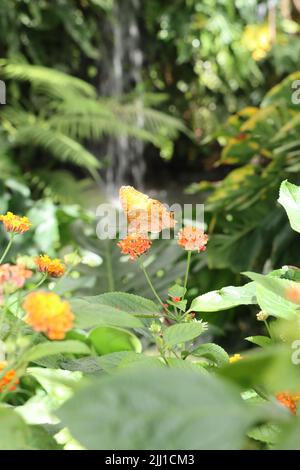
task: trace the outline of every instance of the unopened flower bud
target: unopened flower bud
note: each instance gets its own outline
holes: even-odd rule
[[[67,265],[75,267],[76,266],[81,263],[82,258],[75,252],[71,252],[73,253],[69,253],[64,256],[64,261]]]
[[[261,312],[257,313],[256,317],[258,321],[266,321],[269,315],[267,315],[269,314],[263,311],[259,311]]]
[[[161,325],[160,325],[157,323],[153,322],[150,326],[149,330],[153,333],[155,334],[159,334],[161,331]]]

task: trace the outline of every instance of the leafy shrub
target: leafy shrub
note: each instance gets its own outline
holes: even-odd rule
[[[298,374],[300,279],[299,268],[286,266],[264,275],[252,272],[244,273],[251,281],[240,287],[228,287],[199,296],[188,302],[186,296],[190,262],[193,251],[204,251],[207,239],[199,229],[186,227],[179,233],[178,244],[187,250],[187,264],[184,276],[169,288],[167,301],[162,300],[151,279],[144,262],[144,253],[153,250],[146,234],[130,235],[119,243],[122,253],[129,254],[145,275],[154,300],[120,291],[88,296],[59,296],[59,287],[79,261],[75,256],[66,258],[65,262],[44,255],[34,259],[30,267],[4,263],[14,242],[30,233],[31,223],[27,218],[8,213],[0,217],[8,236],[8,244],[0,260],[1,295],[0,352],[2,361],[0,365],[0,419],[6,432],[0,433],[0,448],[5,449],[40,449],[71,448],[106,449],[210,449],[271,448],[298,449],[299,420],[296,416],[300,387]],[[264,335],[247,337],[247,341],[257,346],[252,351],[237,353],[230,357],[224,349],[206,339],[210,326],[200,318],[206,312],[216,312],[248,304],[260,306],[256,318],[266,329]],[[285,181],[281,186],[279,202],[284,206],[293,229],[300,232],[300,188]],[[52,418],[59,419],[62,427],[67,426],[58,433]],[[163,244],[159,239],[152,244]]]

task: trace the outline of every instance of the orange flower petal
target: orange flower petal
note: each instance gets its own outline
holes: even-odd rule
[[[6,212],[8,213],[4,215],[0,215],[0,221],[2,221],[6,230],[11,233],[21,234],[29,230],[31,226],[32,225],[27,217],[23,217],[16,215],[11,212]]]
[[[180,230],[178,234],[178,245],[182,247],[188,251],[205,251],[208,240],[208,236],[204,232],[198,228],[190,226],[187,226]]]
[[[121,253],[129,255],[131,260],[136,260],[140,256],[146,252],[151,246],[151,242],[147,236],[142,234],[130,234],[122,240],[117,244],[121,249]]]
[[[49,339],[56,340],[64,339],[66,332],[73,328],[74,316],[68,302],[62,300],[57,294],[50,292],[35,292],[28,295],[23,303],[23,307],[26,312],[25,321],[28,324],[37,332],[43,332]]]
[[[35,263],[39,271],[48,275],[55,278],[58,278],[64,275],[65,271],[65,266],[61,261],[60,259],[52,259],[47,255],[41,255],[35,259]]]

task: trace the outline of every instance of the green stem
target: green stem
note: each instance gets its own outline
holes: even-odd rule
[[[157,314],[133,314],[131,315],[137,318],[146,318],[144,319],[151,318],[161,318],[161,315]]]
[[[114,279],[112,266],[110,253],[109,244],[108,247],[105,251],[106,263],[107,268],[108,286],[110,292],[114,291]]]
[[[70,266],[61,277],[57,280],[53,289],[53,292],[56,292],[57,291],[57,287],[59,286],[62,281],[63,280],[69,275],[73,268],[74,267]]]
[[[268,333],[271,339],[273,339],[272,334],[272,333],[268,324],[266,320],[264,320],[264,323],[266,327]]]
[[[142,270],[145,276],[150,288],[153,293],[155,297],[163,308],[165,308],[163,301],[161,299],[155,289],[150,278],[142,261],[139,260],[139,263]]]
[[[42,285],[47,278],[47,274],[44,274],[38,283],[31,289],[30,290],[29,292],[37,289]]]
[[[31,292],[40,287],[44,282],[47,278],[47,274],[44,274],[38,283],[33,286],[33,287],[20,297],[20,299],[17,298],[6,307],[9,310],[14,304],[20,300],[21,301]]]
[[[187,285],[189,273],[191,257],[192,252],[190,251],[188,251],[187,257],[186,274],[185,272],[184,287],[186,290],[187,286]]]
[[[9,251],[12,245],[14,237],[15,234],[11,234],[8,244],[5,249],[1,257],[0,261],[0,265],[1,265]]]

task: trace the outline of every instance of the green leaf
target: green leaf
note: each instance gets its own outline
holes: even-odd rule
[[[247,435],[252,439],[265,443],[270,444],[274,444],[278,441],[278,437],[280,432],[280,428],[277,425],[268,423],[256,427],[248,431]]]
[[[79,341],[71,340],[66,341],[55,341],[49,342],[47,341],[34,346],[29,350],[23,354],[22,359],[23,363],[28,362],[35,361],[43,357],[52,355],[61,354],[78,354],[87,355],[91,353],[89,347],[85,344]]]
[[[219,290],[209,292],[205,294],[199,296],[194,299],[191,305],[190,310],[200,312],[212,312],[224,310],[240,305],[247,305],[256,303],[255,283],[251,282],[241,287],[228,286]]]
[[[141,344],[138,338],[132,333],[126,330],[118,328],[112,327],[98,327],[93,330],[89,333],[89,338],[97,353],[97,354],[102,355],[120,351],[130,351],[141,352],[142,348]]]
[[[168,295],[171,297],[177,297],[182,298],[184,297],[186,292],[186,288],[177,284],[174,284],[168,291]]]
[[[281,433],[280,438],[276,446],[276,449],[281,450],[300,450],[300,443],[299,439],[300,431],[300,421],[299,416],[295,417],[294,417],[293,421],[288,425],[284,427],[284,432]]]
[[[254,344],[262,347],[266,347],[273,343],[272,342],[271,338],[270,338],[266,336],[261,336],[257,335],[259,336],[249,336],[244,339]]]
[[[145,366],[149,367],[151,366],[160,367],[164,366],[163,362],[157,357],[153,357],[131,351],[121,351],[104,355],[98,358],[97,359],[99,365],[107,372],[115,371],[121,369],[125,367],[134,366]]]
[[[241,360],[234,362],[216,370],[217,374],[230,380],[244,388],[244,389],[257,388],[261,387],[272,394],[274,394],[281,390],[298,390],[300,386],[299,369],[297,365],[292,364],[291,357],[292,352],[289,345],[277,345],[263,349],[257,349],[243,356]]]
[[[31,450],[60,450],[63,448],[55,440],[53,436],[46,430],[46,428],[40,425],[34,425],[29,427],[30,434],[28,440],[28,448]]]
[[[121,311],[133,314],[154,314],[159,312],[159,306],[152,301],[143,297],[132,294],[120,292],[111,292],[103,294],[96,296],[86,297],[82,298],[93,304],[109,306]]]
[[[243,446],[245,433],[248,427],[257,420],[257,413],[241,399],[239,391],[227,383],[214,377],[178,369],[159,368],[155,369],[135,369],[129,372],[115,374],[98,379],[90,385],[75,392],[75,395],[57,412],[63,424],[68,427],[76,439],[88,449],[140,450],[146,449],[238,449]]]
[[[187,300],[183,300],[176,302],[175,302],[168,300],[168,304],[173,306],[182,311],[185,312],[187,303]]]
[[[202,334],[204,330],[203,323],[199,322],[194,322],[190,323],[185,323],[177,324],[173,325],[166,329],[164,335],[164,339],[167,344],[171,346],[178,344],[195,339],[197,337]]]
[[[1,407],[0,410],[0,450],[21,450],[26,448],[26,442],[29,435],[29,429],[23,420],[13,409]]]
[[[299,309],[300,305],[291,301],[287,300],[287,293],[290,289],[295,290],[300,292],[300,284],[290,280],[278,278],[271,275],[266,276],[257,273],[247,272],[243,274],[254,280],[257,285],[256,291],[257,301],[262,310],[269,314],[276,317],[288,319],[293,317]]]
[[[286,180],[281,183],[279,197],[278,201],[285,209],[289,219],[292,229],[300,233],[300,187],[290,183]]]
[[[168,358],[168,367],[191,371],[198,373],[205,374],[209,375],[209,373],[201,364],[193,362],[187,359],[185,360],[178,358],[173,358]]]
[[[218,345],[214,343],[206,343],[201,345],[192,351],[191,354],[194,356],[207,358],[208,359],[214,363],[219,367],[223,366],[229,362],[229,357],[227,353],[223,348]]]
[[[70,303],[75,316],[75,323],[76,327],[84,329],[93,327],[98,325],[136,328],[142,327],[143,325],[139,319],[130,314],[125,311],[115,307],[99,303],[99,301],[95,299],[94,301],[90,300],[89,301],[87,296],[86,298],[77,298],[71,300]]]

